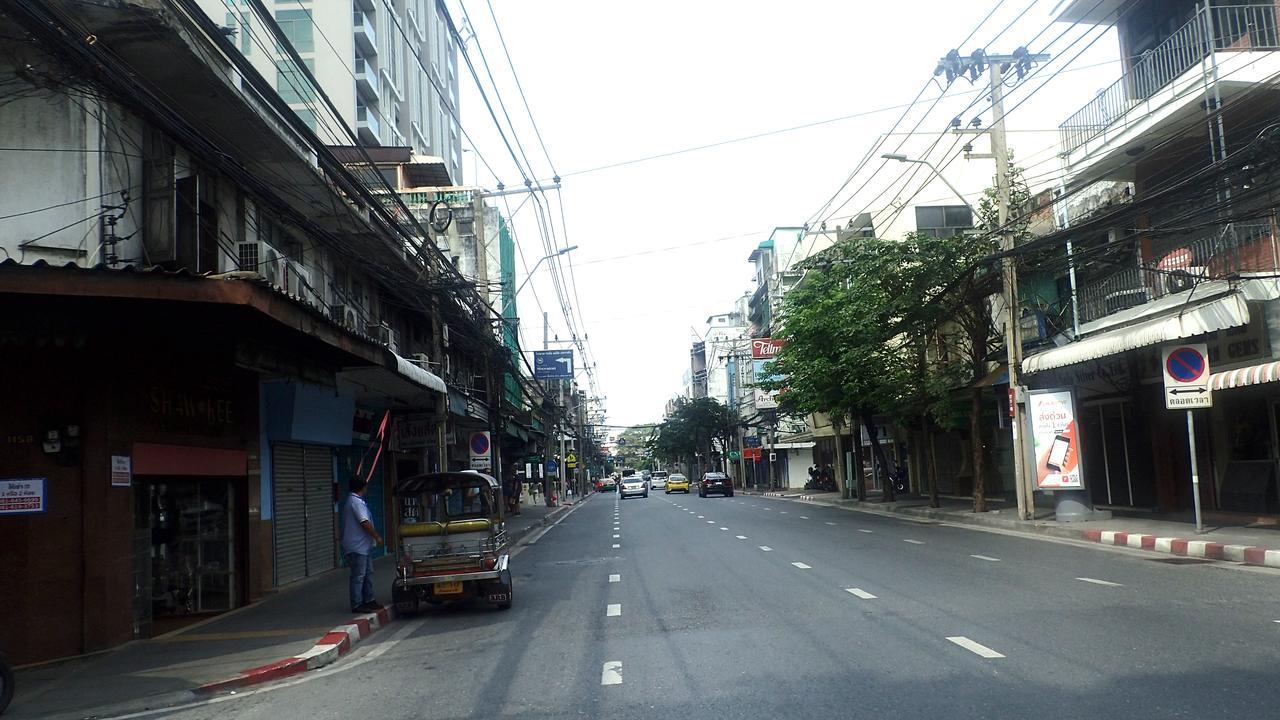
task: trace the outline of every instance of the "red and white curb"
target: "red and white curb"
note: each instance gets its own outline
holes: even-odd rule
[[[233,677],[199,686],[197,692],[210,693],[262,683],[287,677],[323,667],[334,662],[340,657],[348,653],[358,643],[390,622],[393,617],[392,610],[385,608],[376,612],[357,616],[350,623],[338,626],[327,633],[310,649],[296,656],[246,670]]]
[[[1100,530],[1091,529],[1082,531],[1083,539],[1103,544],[1149,550],[1181,556],[1233,561],[1251,565],[1280,568],[1280,551],[1253,546],[1219,543],[1208,541]]]

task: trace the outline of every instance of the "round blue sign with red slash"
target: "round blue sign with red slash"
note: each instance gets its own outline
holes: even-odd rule
[[[477,432],[472,434],[470,441],[470,447],[473,455],[484,455],[488,453],[490,448],[490,441],[488,436],[484,433]]]
[[[1188,347],[1180,347],[1170,353],[1166,362],[1166,371],[1169,377],[1179,382],[1186,383],[1191,383],[1200,379],[1206,371],[1207,364],[1205,358],[1198,349]]]

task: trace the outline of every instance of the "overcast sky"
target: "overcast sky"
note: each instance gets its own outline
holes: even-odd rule
[[[882,133],[886,133],[933,75],[938,59],[977,27],[994,3],[965,0],[755,2],[747,0],[655,0],[639,3],[556,0],[491,0],[519,76],[562,186],[567,236],[556,209],[551,213],[560,245],[579,245],[561,264],[567,280],[566,295],[586,336],[611,425],[658,421],[666,400],[679,392],[695,332],[704,332],[706,316],[730,310],[735,298],[753,289],[749,252],[777,226],[802,225],[833,195]],[[1052,22],[1056,0],[1006,0],[961,49],[1008,53],[1025,43],[1032,52],[1052,52],[1055,58],[1008,96],[1010,146],[1033,180],[1052,182],[1058,171],[1056,126],[1119,76],[1114,32]],[[895,203],[939,204],[954,202],[948,189],[920,175],[904,188],[893,183],[908,166],[874,160],[837,200],[836,220],[867,210],[876,213],[882,237],[914,229],[909,204],[894,226],[886,230]],[[892,135],[884,149],[921,157],[955,116],[991,118],[979,85],[958,79],[926,115],[944,85],[933,82],[897,129],[904,134],[924,118],[917,133]],[[467,49],[483,78],[479,49],[483,48],[534,174],[546,181],[552,174],[525,113],[484,0],[468,0],[465,5],[476,31]],[[470,152],[464,156],[469,184],[519,186],[522,181],[461,59],[462,125],[498,177],[489,174]],[[551,334],[568,338],[567,324],[545,263],[518,298],[523,344],[528,351],[542,346],[542,310],[549,311]],[[992,162],[957,158],[943,172],[972,199],[991,181]],[[518,244],[529,267],[545,254],[532,203],[515,213]],[[802,129],[607,169],[601,166],[838,118],[846,118]],[[940,166],[960,153],[947,134],[929,157]],[[459,0],[448,0],[458,25],[465,23]],[[524,198],[512,196],[508,206],[514,211]],[[986,139],[978,138],[974,150],[986,151]],[[518,259],[517,283],[525,277]]]

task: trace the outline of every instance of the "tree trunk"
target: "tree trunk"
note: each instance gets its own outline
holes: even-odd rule
[[[847,484],[845,480],[844,457],[842,438],[842,423],[833,418],[832,426],[835,433],[834,437],[835,447],[835,461],[834,466],[836,475],[835,479],[840,496],[843,500],[849,497]]]
[[[856,496],[859,501],[866,501],[866,485],[863,473],[863,459],[862,448],[859,436],[860,432],[856,414],[852,414],[853,421],[851,425],[851,441],[854,466],[851,474]]]
[[[982,393],[981,387],[974,387],[971,392],[970,427],[973,461],[973,508],[975,513],[986,511],[985,487],[985,452],[981,427]]]
[[[939,508],[940,504],[938,480],[935,433],[931,423],[927,434],[929,447],[928,448],[930,473],[930,506],[934,508]]]
[[[892,477],[896,466],[889,462],[886,454],[876,435],[873,419],[870,413],[862,412],[861,417],[870,439],[872,451],[877,462],[885,474],[882,496],[882,502],[892,502],[895,498]]]

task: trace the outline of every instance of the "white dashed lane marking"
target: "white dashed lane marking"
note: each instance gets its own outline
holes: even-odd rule
[[[904,539],[903,542],[911,544],[922,545],[926,543],[923,541],[912,539]]]
[[[620,616],[622,611],[621,608],[621,604],[607,604],[607,617],[613,617]]]
[[[804,519],[806,520],[811,519],[807,516],[800,516],[799,515],[800,519]]]
[[[845,591],[861,599],[876,599],[876,596],[859,588],[846,588]]]
[[[620,538],[620,534],[613,534],[613,539],[618,539]]]
[[[981,560],[993,562],[1001,562],[1001,559],[989,556],[978,554],[971,554],[970,557]]]
[[[612,546],[613,549],[618,549],[621,547],[620,544],[614,543]]]
[[[1080,577],[1076,579],[1084,582],[1103,586],[1116,587],[1122,586],[1121,584],[1113,582],[1097,579],[1085,577]]]
[[[616,685],[622,684],[622,678],[621,673],[622,663],[619,661],[610,661],[604,663],[602,669],[601,682],[601,686]]]
[[[760,550],[767,552],[773,551],[772,550],[772,548],[768,546],[760,545],[762,546],[758,546]]]
[[[858,532],[870,534],[874,532],[873,531],[868,529],[858,529]]]
[[[706,520],[707,524],[715,524],[714,521],[710,520]]]
[[[616,583],[620,582],[620,574],[609,574],[609,583]]]
[[[729,529],[726,527],[719,527],[719,530],[723,531],[727,531]]]
[[[836,523],[828,521],[827,520],[824,524],[831,526],[837,525],[836,524]]]
[[[791,564],[797,568],[803,570],[808,569],[812,567],[802,562],[792,562]]]
[[[747,539],[747,536],[739,535],[735,537],[740,540],[744,540]]]
[[[1004,658],[1004,655],[992,649],[963,636],[951,636],[946,639],[963,648],[986,659]]]

